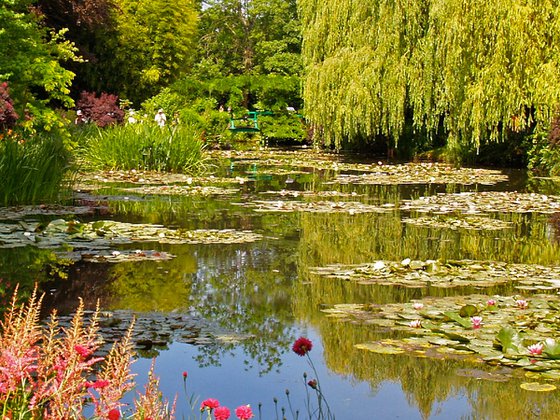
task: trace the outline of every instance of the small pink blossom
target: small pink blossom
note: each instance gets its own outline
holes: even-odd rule
[[[250,405],[243,405],[236,408],[235,413],[239,420],[247,420],[253,417],[254,416],[252,411]]]
[[[421,320],[412,320],[414,321],[410,321],[409,326],[413,328],[420,328],[422,327]]]
[[[496,300],[494,299],[488,299],[486,303],[487,303],[487,306],[495,306],[496,304]]]
[[[413,302],[413,308],[416,310],[420,310],[424,308],[424,304],[419,302],[415,302],[414,304]]]
[[[207,409],[211,411],[211,410],[216,409],[220,405],[218,399],[208,398],[201,403],[200,411],[203,411]]]
[[[541,355],[543,351],[544,347],[545,346],[541,343],[537,343],[527,347],[528,351],[529,351],[530,355]]]
[[[519,309],[526,309],[528,307],[528,303],[527,300],[523,299],[519,299],[515,301],[516,305]]]
[[[224,406],[220,406],[215,408],[214,412],[214,416],[215,420],[228,420],[230,417],[230,409]]]
[[[483,318],[479,316],[473,316],[475,317],[471,317],[472,327],[474,329],[478,329],[482,326],[483,322]]]
[[[90,356],[92,352],[91,351],[88,347],[80,345],[75,345],[74,348],[77,353],[85,359],[86,359]]]

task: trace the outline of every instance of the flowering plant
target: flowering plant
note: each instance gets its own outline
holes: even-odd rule
[[[40,311],[42,299],[35,290],[26,305],[17,306],[17,288],[11,303],[0,326],[0,408],[1,418],[41,418],[47,420],[74,418],[85,418],[83,412],[88,405],[93,405],[94,418],[116,420],[121,418],[124,405],[121,401],[123,395],[134,387],[133,376],[130,371],[132,349],[131,338],[134,322],[123,338],[115,343],[106,357],[94,356],[102,343],[98,330],[98,308],[93,314],[87,326],[84,322],[84,306],[81,300],[69,327],[64,329],[59,327],[56,314],[52,314],[46,328],[40,325]],[[144,419],[172,419],[173,409],[169,412],[167,403],[162,401],[152,367],[145,393],[135,401],[136,414],[133,418]]]

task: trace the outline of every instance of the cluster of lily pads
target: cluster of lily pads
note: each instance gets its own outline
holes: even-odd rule
[[[362,323],[386,332],[390,330],[398,333],[395,338],[357,344],[358,349],[385,354],[407,354],[418,357],[471,359],[514,368],[521,368],[531,372],[528,376],[536,380],[560,380],[560,297],[548,295],[534,295],[529,298],[518,296],[494,296],[472,295],[441,298],[429,298],[407,303],[378,305],[372,304],[343,304],[324,309],[328,316],[352,323]],[[552,390],[556,388],[553,384],[526,383],[521,387],[534,390]]]
[[[431,217],[425,216],[427,217],[406,218],[402,220],[405,223],[412,225],[425,227],[438,228],[457,230],[463,229],[468,230],[483,230],[492,231],[501,230],[513,227],[513,223],[492,218],[477,216],[459,217],[436,215]]]
[[[439,194],[432,196],[422,197],[412,200],[405,200],[399,209],[404,210],[415,210],[419,212],[429,212],[437,214],[460,213],[469,214],[492,213],[502,212],[521,213],[543,213],[550,214],[560,212],[560,197],[556,196],[532,193],[504,192],[493,192],[467,192],[451,194]]]
[[[319,201],[288,201],[284,200],[270,201],[258,201],[239,203],[232,203],[241,206],[250,207],[257,212],[299,212],[322,213],[347,213],[351,215],[362,213],[384,213],[394,211],[395,205],[391,203],[387,203],[380,206],[376,206],[353,201],[349,202]]]
[[[160,225],[123,223],[118,221],[106,220],[84,223],[74,220],[55,219],[46,224],[38,222],[0,223],[0,247],[12,247],[33,246],[49,249],[57,249],[63,247],[74,251],[64,253],[75,259],[76,255],[85,256],[89,261],[100,262],[117,262],[125,260],[152,259],[170,259],[173,255],[151,251],[137,251],[131,252],[119,251],[108,253],[104,251],[115,245],[126,244],[137,242],[153,242],[173,244],[226,244],[254,242],[263,239],[262,235],[246,230],[222,229],[202,229],[196,230],[170,229]]]
[[[224,188],[213,186],[201,186],[179,185],[161,185],[155,186],[147,186],[131,188],[125,188],[121,190],[136,194],[151,195],[177,195],[181,196],[190,195],[200,195],[204,196],[217,195],[231,195],[239,192],[239,188]]]
[[[400,262],[394,261],[378,261],[371,263],[352,265],[335,264],[322,267],[311,267],[309,273],[330,278],[351,281],[362,284],[396,285],[411,288],[421,288],[429,285],[433,287],[448,288],[467,286],[472,286],[481,288],[494,286],[511,282],[515,282],[515,287],[521,290],[528,291],[548,290],[555,291],[560,288],[560,267],[529,264],[517,264],[493,261],[451,260],[442,261],[436,260],[419,261],[407,258]]]
[[[369,173],[358,174],[342,174],[336,177],[331,183],[350,184],[380,184],[384,185],[403,184],[450,184],[471,185],[475,184],[488,185],[492,185],[509,180],[508,176],[499,171],[495,170],[471,168],[457,168],[447,165],[436,163],[409,163],[398,165],[376,165],[369,170]]]

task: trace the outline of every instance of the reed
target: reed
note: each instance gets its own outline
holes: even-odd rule
[[[203,171],[205,158],[203,151],[203,144],[200,140],[200,133],[190,125],[180,125],[161,127],[151,124],[130,124],[123,126],[116,126],[96,130],[83,146],[82,155],[85,165],[94,169],[148,170],[164,172],[197,173]]]
[[[20,135],[13,134],[6,135],[0,139],[0,192],[0,202],[3,206],[27,204],[34,204],[48,202],[56,202],[65,197],[63,193],[68,191],[67,176],[71,168],[71,156],[65,146],[62,138],[46,134],[36,135],[32,137],[24,138]]]

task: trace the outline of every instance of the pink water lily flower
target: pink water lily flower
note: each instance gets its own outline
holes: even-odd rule
[[[421,320],[414,320],[409,323],[409,325],[410,327],[415,328],[420,328],[422,327]]]
[[[483,323],[483,318],[479,316],[473,316],[475,317],[471,317],[472,327],[474,329],[480,329]]]
[[[419,302],[415,302],[414,304],[413,302],[413,307],[416,311],[417,310],[423,309],[424,305],[424,304]]]
[[[543,351],[544,347],[543,343],[537,343],[527,347],[528,351],[529,351],[530,355],[541,355]]]
[[[488,299],[486,303],[487,303],[487,306],[495,306],[496,304],[496,300],[494,299]]]
[[[527,300],[523,299],[519,299],[515,301],[517,307],[521,309],[526,309],[528,306],[528,304]]]

